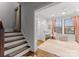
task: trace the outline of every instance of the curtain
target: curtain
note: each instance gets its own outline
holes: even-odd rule
[[[52,28],[51,26],[52,35],[54,35],[55,29],[56,22],[56,18],[53,16],[51,17],[52,23]]]
[[[79,16],[73,16],[72,18],[74,22],[75,32],[76,41],[79,42]]]

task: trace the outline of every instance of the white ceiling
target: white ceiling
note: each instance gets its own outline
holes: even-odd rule
[[[60,16],[64,18],[66,17],[70,17],[75,15],[79,15],[79,2],[62,2],[64,3],[60,3],[53,6],[51,6],[47,8],[43,9],[36,13],[38,14],[38,15],[46,17],[48,19],[49,19],[53,16]]]

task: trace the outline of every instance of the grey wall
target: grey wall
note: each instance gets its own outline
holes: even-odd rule
[[[6,31],[12,31],[15,25],[14,26],[15,22],[15,18],[14,20],[15,15],[14,17],[15,13],[14,12],[15,7],[16,9],[17,3],[13,2],[0,2],[0,18],[2,19],[5,30]]]
[[[28,42],[30,43],[31,49],[33,52],[34,50],[34,11],[39,8],[44,6],[50,4],[50,2],[45,2],[47,3],[43,2],[42,3],[40,2],[35,2],[37,3],[33,2],[24,2],[26,3],[21,3],[21,9],[22,9],[21,13],[22,13],[21,26],[22,31],[26,37]]]

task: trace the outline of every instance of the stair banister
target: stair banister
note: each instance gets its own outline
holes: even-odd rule
[[[3,57],[4,55],[4,29],[3,24],[1,18],[0,21],[0,57]]]

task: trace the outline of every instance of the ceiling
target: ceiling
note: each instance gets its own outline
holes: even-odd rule
[[[53,6],[53,5],[50,6],[46,8],[41,10],[38,12],[37,13],[38,15],[46,18],[49,19],[53,16],[58,17],[56,16],[60,16],[64,18],[70,17],[75,15],[79,15],[79,2],[63,2],[58,4],[57,4]]]

